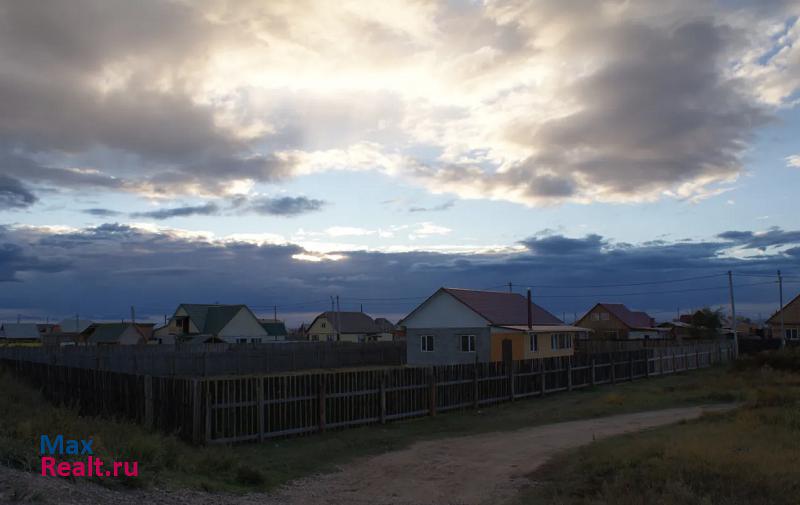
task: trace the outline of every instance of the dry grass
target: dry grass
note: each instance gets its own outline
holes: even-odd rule
[[[611,503],[620,505],[725,504],[796,504],[800,495],[800,374],[784,371],[794,369],[792,365],[776,370],[768,366],[757,368],[748,365],[716,379],[711,388],[722,386],[743,392],[747,400],[741,409],[723,414],[709,415],[698,420],[639,434],[623,436],[601,441],[558,457],[532,476],[532,484],[519,499],[521,504],[560,504],[567,505]],[[750,363],[768,363],[770,359],[763,356]],[[786,356],[777,356],[774,360],[786,364]]]

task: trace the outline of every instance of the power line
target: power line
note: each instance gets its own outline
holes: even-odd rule
[[[656,281],[651,281],[631,283],[605,284],[576,286],[574,285],[548,285],[520,282],[513,283],[518,286],[529,286],[533,288],[564,289],[588,289],[595,288],[618,287],[626,287],[675,283],[682,282],[722,277],[728,274],[720,273],[721,274],[716,274],[675,279]]]

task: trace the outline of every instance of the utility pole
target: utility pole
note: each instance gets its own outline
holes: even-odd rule
[[[135,325],[136,323],[135,311],[135,307],[133,306],[130,307],[131,311],[131,317],[132,325]]]
[[[332,322],[331,320],[332,326],[332,336],[331,340],[335,340],[336,338],[336,321],[337,317],[335,309],[335,305],[334,296],[332,295],[330,296],[331,302],[331,313],[333,320]]]
[[[513,283],[511,282],[508,283],[509,293],[513,293]]]
[[[336,318],[337,322],[337,341],[340,340],[341,330],[341,326],[340,321],[341,323],[340,314],[341,314],[340,307],[339,297],[340,296],[336,295],[336,308],[337,314]]]
[[[782,348],[786,346],[786,334],[784,326],[783,296],[782,281],[782,275],[779,269],[777,272],[778,277],[779,291],[779,306],[780,322],[781,344]]]
[[[273,317],[274,322],[276,322],[278,321],[277,316],[277,305],[275,305],[273,306],[274,312],[274,319]]]
[[[739,350],[738,347],[738,340],[736,318],[734,295],[732,273],[729,269],[728,273],[729,285],[730,298],[730,302],[732,317],[732,325],[734,341],[734,358],[738,359]]]

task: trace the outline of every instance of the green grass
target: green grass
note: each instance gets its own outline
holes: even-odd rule
[[[797,504],[800,496],[800,372],[800,355],[795,350],[749,358],[738,364],[735,371],[714,378],[712,386],[721,385],[742,393],[746,401],[742,409],[721,414],[708,415],[696,420],[645,432],[606,439],[561,455],[530,476],[531,484],[519,498],[519,505],[549,504],[558,505],[598,504],[612,503],[620,505],[648,504],[661,505],[684,504]]]
[[[192,447],[173,437],[149,432],[134,424],[93,417],[79,417],[74,409],[53,407],[37,392],[8,373],[0,372],[0,464],[37,472],[39,463],[38,444],[40,434],[62,434],[74,438],[93,437],[96,451],[104,459],[139,460],[141,477],[122,483],[131,486],[150,486],[239,492],[267,490],[293,479],[327,470],[358,457],[400,449],[420,440],[516,429],[554,422],[695,404],[753,400],[755,393],[743,381],[720,367],[671,376],[595,388],[508,403],[484,409],[447,413],[434,417],[333,432],[305,437],[272,441],[268,443],[232,446]]]

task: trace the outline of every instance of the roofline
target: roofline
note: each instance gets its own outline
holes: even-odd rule
[[[602,302],[598,302],[590,309],[585,313],[583,317],[579,319],[576,323],[580,323],[587,316],[597,307],[600,306],[606,308],[607,312],[610,314],[618,321],[629,329],[641,329],[645,327],[635,327],[630,325],[623,320],[606,307],[605,307],[609,303]],[[624,306],[629,312],[634,312],[629,310],[625,304],[619,304]],[[648,313],[647,317],[652,319]],[[642,312],[641,310],[637,312]]]
[[[460,289],[466,291],[477,291],[475,290],[470,290],[462,288],[452,288],[440,287],[432,294],[421,303],[405,317],[398,321],[397,326],[404,325],[405,321],[413,315],[432,299],[435,296],[440,292],[444,292],[453,298],[473,312],[477,314],[485,320],[488,324],[492,324],[490,320],[484,315],[474,309],[452,294],[447,291],[450,289]]]
[[[793,303],[799,299],[800,299],[800,294],[799,294],[793,298],[771,316],[764,322],[771,324],[772,320],[778,316],[783,310]],[[779,323],[779,320],[774,322]]]

